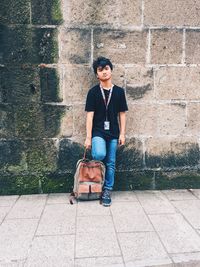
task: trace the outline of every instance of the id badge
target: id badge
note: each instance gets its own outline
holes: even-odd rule
[[[110,130],[110,122],[108,121],[104,121],[104,130]]]

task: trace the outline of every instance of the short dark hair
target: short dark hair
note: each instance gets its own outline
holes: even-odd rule
[[[110,60],[110,59],[103,57],[98,57],[93,63],[93,69],[95,74],[97,74],[97,68],[100,67],[104,68],[106,65],[109,65],[111,69],[112,70],[113,70],[113,66]]]

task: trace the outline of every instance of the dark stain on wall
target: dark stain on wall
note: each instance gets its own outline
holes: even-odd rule
[[[147,92],[152,90],[152,85],[150,84],[146,84],[148,85],[140,86],[133,87],[127,86],[126,88],[126,92],[128,96],[131,96],[129,97],[135,100],[138,99],[143,98],[143,97]]]

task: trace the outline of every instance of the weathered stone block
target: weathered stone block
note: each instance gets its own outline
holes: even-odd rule
[[[137,139],[133,138],[127,140],[125,145],[121,147],[118,148],[117,154],[116,167],[118,171],[129,171],[134,169],[138,169],[143,167],[143,149],[141,141]]]
[[[21,102],[23,103],[32,102],[36,102],[40,101],[40,91],[39,72],[37,68],[33,68],[24,66],[25,67],[12,68],[14,67],[8,67],[0,68],[0,89],[1,101],[4,102],[17,103]]]
[[[145,100],[151,100],[154,98],[153,73],[153,69],[151,68],[145,68],[141,66],[136,66],[132,67],[126,68],[126,92],[127,98],[129,101],[134,100],[140,100],[138,99]]]
[[[24,148],[24,147],[23,143],[19,140],[5,141],[7,140],[1,140],[0,143],[0,168],[7,169],[10,165],[19,166],[22,158],[22,152]]]
[[[155,135],[157,131],[157,110],[155,105],[144,103],[146,104],[136,104],[128,105],[129,107],[129,111],[127,115],[127,127],[126,133],[127,131],[127,136],[130,137],[134,135]]]
[[[72,108],[70,107],[58,105],[44,105],[42,109],[44,116],[44,126],[45,130],[44,135],[49,138],[52,137],[56,137],[61,136],[70,137],[73,133],[73,119]]]
[[[90,63],[91,53],[91,30],[83,29],[61,29],[60,32],[60,62],[63,63],[79,64]]]
[[[52,25],[60,24],[62,21],[61,5],[61,1],[59,0],[31,0],[31,6],[32,18],[32,22],[33,24],[46,25]]]
[[[198,135],[199,135],[200,131],[200,103],[189,103],[188,106],[187,120],[188,122],[188,130],[189,134]]]
[[[44,28],[38,29],[37,28],[33,30],[33,48],[35,51],[35,61],[32,63],[39,63],[37,62],[48,63],[56,63],[58,60],[58,43],[57,39],[58,37],[58,33],[57,29],[48,28]]]
[[[84,111],[85,109],[85,105],[74,105],[73,108],[73,126],[74,132],[73,130],[73,135],[78,136],[82,136],[86,137],[86,112]]]
[[[70,194],[73,190],[74,179],[73,174],[69,173],[64,174],[60,173],[52,173],[50,174],[45,176],[45,177],[42,181],[42,192],[45,193],[61,193],[70,192]]]
[[[71,137],[73,134],[73,111],[72,106],[67,106],[65,110],[65,114],[63,116],[61,120],[60,126],[60,130],[59,135],[61,137]]]
[[[3,0],[1,1],[0,12],[0,24],[29,24],[30,22],[30,0],[17,0],[19,1],[11,0]]]
[[[200,3],[199,1],[191,0],[192,1],[184,0],[177,0],[173,1],[173,3],[169,0],[165,1],[159,0],[156,1],[152,0],[145,0],[144,5],[145,6],[144,11],[144,24],[146,25],[153,26],[151,25],[158,26],[164,26],[162,25],[169,26],[199,26],[200,24]]]
[[[187,171],[182,170],[180,171],[166,171],[156,172],[155,178],[156,188],[157,189],[159,190],[164,189],[183,189],[200,188],[200,176],[199,172],[191,170],[185,170]]]
[[[147,39],[147,31],[138,32],[134,31],[124,31],[112,30],[114,31],[108,30],[94,30],[94,57],[101,56],[102,55],[111,59],[113,63],[122,64],[134,64],[145,63],[146,59]]]
[[[120,86],[120,87],[125,88],[125,70],[124,66],[117,65],[115,66],[114,64],[113,69],[112,76],[112,80],[113,84]]]
[[[34,194],[41,193],[39,189],[39,178],[38,176],[34,176],[30,174],[21,175],[23,174],[18,175],[9,173],[5,174],[1,174],[0,177],[0,195],[15,195],[30,194]]]
[[[186,105],[183,103],[174,103],[170,104],[162,104],[158,106],[158,131],[160,135],[174,135],[179,134],[179,135],[185,132],[186,128]]]
[[[182,57],[182,35],[183,35],[182,31],[178,30],[152,30],[151,35],[151,63],[154,64],[177,64],[181,63]]]
[[[6,26],[1,25],[0,28],[0,63],[17,63],[15,62],[20,63],[28,62],[30,59],[30,52],[32,51],[31,36],[31,30],[24,26],[18,27],[14,29]]]
[[[86,96],[89,89],[96,84],[99,83],[94,74],[92,69],[87,66],[76,65],[72,66],[71,66],[64,69],[63,81],[63,85],[64,99],[65,103],[77,103],[77,102],[81,103],[85,103],[86,99]]]
[[[86,25],[90,24],[95,25],[103,25],[107,26],[107,25],[116,27],[125,26],[131,26],[135,25],[140,26],[141,24],[141,2],[138,0],[133,0],[121,1],[117,3],[117,5],[115,1],[109,1],[109,2],[105,0],[101,1],[92,1],[88,0],[84,1],[82,0],[78,2],[74,0],[69,1],[65,0],[64,3],[64,10],[67,11],[63,14],[65,22],[72,25]]]
[[[8,102],[8,101],[11,97],[11,91],[6,88],[7,81],[6,76],[6,68],[4,67],[0,67],[0,101],[1,103]]]
[[[199,64],[200,62],[200,31],[198,30],[187,30],[186,33],[186,46],[185,44],[186,63],[193,64]]]
[[[196,100],[200,99],[200,78],[199,73],[200,69],[197,67],[164,67],[156,71],[155,78],[155,83],[156,93],[157,99],[169,100],[173,99],[175,100],[177,99]]]
[[[116,175],[115,179],[114,190],[124,191],[133,190],[143,190],[152,189],[153,179],[154,175],[153,171],[139,171],[135,170],[137,171],[118,172],[117,170],[115,177]]]
[[[75,142],[73,142],[68,139],[61,139],[59,145],[58,164],[58,169],[62,171],[69,172],[69,173],[74,172],[76,165],[77,161],[82,158],[83,158],[84,152],[84,147],[79,144]]]
[[[73,116],[72,113],[72,108],[67,106],[59,105],[47,105],[49,104],[41,105],[22,105],[14,106],[15,116],[15,125],[16,135],[20,137],[29,138],[36,138],[66,136],[71,136],[73,129],[73,124],[72,120]]]
[[[57,36],[57,29],[44,28],[42,29],[37,28],[33,29],[22,26],[18,26],[10,28],[2,25],[0,28],[0,63],[11,63],[9,64],[18,63],[42,63],[40,62],[47,63],[52,63],[56,62],[58,57]]]
[[[188,166],[194,166],[198,164],[199,160],[199,147],[197,138],[191,137],[181,137],[177,138],[167,137],[161,137],[157,138],[153,137],[146,140],[146,145],[145,143],[146,149],[145,158],[146,166],[149,168],[158,168],[167,167],[172,168]]]
[[[12,106],[3,104],[0,104],[0,138],[5,138],[14,137],[15,131],[14,123],[15,124],[14,118],[14,114]]]
[[[27,140],[25,144],[25,150],[27,161],[28,170],[39,175],[41,179],[42,177],[43,172],[53,172],[56,170],[57,166],[57,150],[56,145],[54,140],[46,139],[39,139],[37,140]]]
[[[41,95],[41,100],[44,102],[62,102],[62,96],[60,91],[59,82],[59,75],[57,70],[53,68],[40,68],[40,77]]]
[[[16,135],[19,137],[33,138],[35,137],[40,138],[38,137],[44,136],[45,129],[44,126],[44,116],[40,105],[36,104],[38,105],[22,105],[14,106],[15,116],[15,123],[16,121],[15,127]]]

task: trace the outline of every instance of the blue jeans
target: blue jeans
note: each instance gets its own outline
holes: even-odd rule
[[[98,160],[100,160],[104,162],[106,169],[105,176],[105,180],[103,188],[106,189],[113,190],[115,171],[116,153],[117,149],[118,141],[117,139],[105,140],[102,137],[96,136],[92,138],[92,155],[93,159]]]

